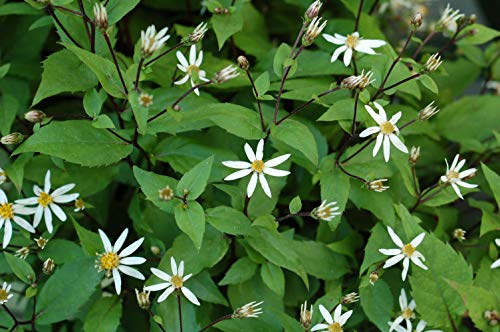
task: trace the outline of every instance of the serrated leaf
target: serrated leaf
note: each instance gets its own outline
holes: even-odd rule
[[[218,41],[219,50],[222,48],[226,40],[233,35],[238,32],[243,28],[243,17],[240,11],[236,11],[231,13],[225,14],[214,14],[212,17],[211,22]]]

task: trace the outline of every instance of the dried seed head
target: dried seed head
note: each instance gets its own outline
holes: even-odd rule
[[[342,304],[350,304],[359,301],[359,296],[356,292],[352,292],[342,297],[341,300]]]
[[[300,315],[300,323],[304,329],[304,330],[308,331],[312,323],[313,311],[313,305],[310,305],[310,310],[307,310],[307,301],[305,301],[304,304],[301,304]]]
[[[24,118],[28,121],[32,123],[37,123],[41,122],[46,118],[46,114],[42,111],[38,110],[32,110],[25,113]]]
[[[236,67],[232,65],[229,65],[215,74],[214,77],[214,81],[218,84],[220,84],[228,81],[237,77],[239,74]]]
[[[388,180],[386,179],[376,179],[378,180],[374,180],[367,183],[368,188],[373,191],[378,192],[382,192],[390,188],[389,186],[385,186],[382,184]]]
[[[415,165],[417,162],[419,158],[420,154],[420,147],[418,147],[412,146],[409,157],[409,161],[410,165]]]
[[[307,20],[311,20],[318,16],[320,10],[323,4],[321,1],[317,0],[318,1],[314,1],[308,8],[305,13],[305,19]]]
[[[434,102],[434,101],[432,102],[419,112],[418,116],[420,120],[424,121],[429,119],[439,112],[440,110],[435,106],[433,106]]]
[[[30,253],[30,251],[29,247],[22,247],[16,251],[15,256],[19,257],[20,259],[25,260],[27,258]]]
[[[371,285],[374,285],[375,282],[378,281],[379,277],[379,275],[377,271],[372,271],[374,272],[371,272],[369,276],[369,280]]]
[[[49,240],[42,238],[44,237],[40,237],[40,238],[34,240],[39,248],[43,250],[46,245],[47,245],[48,241]]]
[[[411,25],[413,30],[417,30],[422,26],[423,20],[423,15],[419,12],[418,12],[412,17],[411,21]]]
[[[323,30],[325,27],[327,22],[326,20],[321,23],[322,18],[318,17],[315,17],[309,24],[306,31],[303,36],[302,39],[302,43],[305,47],[310,46]]]
[[[45,275],[50,275],[52,274],[54,270],[56,265],[55,265],[54,261],[50,258],[49,258],[43,263],[43,267],[42,270]]]
[[[249,303],[248,303],[241,307],[236,309],[232,315],[232,318],[239,319],[247,318],[252,317],[258,317],[258,315],[262,314],[262,308],[258,307],[263,303],[263,301],[259,302],[254,301]]]
[[[425,64],[424,67],[425,72],[429,72],[428,73],[436,71],[442,63],[441,56],[438,54],[440,53],[436,53],[429,57],[429,58]]]
[[[202,22],[194,29],[192,33],[189,34],[186,38],[185,42],[188,46],[189,45],[195,44],[199,42],[204,38],[205,34],[208,30],[206,22]]]
[[[248,59],[244,56],[242,55],[237,58],[237,60],[238,64],[241,69],[247,71],[249,69],[250,65]]]
[[[11,145],[20,144],[24,139],[24,135],[20,134],[22,133],[15,132],[4,136],[0,139],[0,143],[4,144],[5,145]]]
[[[93,11],[94,13],[95,23],[98,29],[102,30],[100,31],[105,31],[108,27],[108,20],[107,11],[103,3],[96,3],[94,6]]]
[[[357,75],[353,75],[346,78],[341,82],[341,86],[344,88],[354,90],[354,89],[358,89],[362,90],[366,88],[368,86],[376,80],[374,78],[372,81],[373,72],[369,71],[365,74],[363,69],[361,73],[362,74],[355,76]]]
[[[151,306],[150,295],[150,291],[148,291],[142,290],[144,291],[140,292],[136,289],[135,290],[136,296],[138,304],[141,309],[148,310]]]

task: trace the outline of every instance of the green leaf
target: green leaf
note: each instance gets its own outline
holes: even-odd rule
[[[326,201],[328,203],[333,202],[337,202],[338,212],[343,213],[348,200],[350,189],[350,180],[348,176],[335,166],[335,155],[331,155],[322,159],[320,167],[320,179],[321,199]],[[333,232],[341,222],[342,214],[327,222]]]
[[[439,89],[437,85],[431,77],[427,75],[423,75],[421,76],[420,77],[419,82],[424,86],[430,91],[434,93],[434,94],[438,94],[439,93]]]
[[[0,131],[2,135],[7,135],[11,133],[11,128],[14,121],[16,117],[19,107],[19,103],[15,97],[9,94],[4,94],[0,96]]]
[[[289,206],[289,210],[291,214],[293,214],[297,213],[301,210],[302,206],[302,204],[301,200],[299,196],[296,196],[290,201]]]
[[[205,213],[202,206],[198,202],[194,201],[189,201],[187,205],[182,204],[176,207],[174,211],[177,224],[181,230],[189,236],[192,240],[198,250],[200,250],[205,229]]]
[[[39,15],[39,11],[25,3],[7,3],[0,6],[0,16],[15,15]]]
[[[57,266],[58,265],[73,261],[84,258],[85,254],[81,247],[73,242],[67,240],[59,239],[54,239],[49,241],[43,250],[39,254],[40,259],[43,261],[47,260],[49,258],[53,259]],[[87,230],[83,229],[78,225],[77,225],[80,229],[80,231],[87,232]],[[92,254],[95,255],[96,251]]]
[[[114,295],[110,297],[104,297],[93,303],[86,316],[83,327],[83,332],[115,332],[119,326],[122,313],[122,307],[119,296]]]
[[[30,265],[26,261],[19,258],[9,253],[4,252],[5,257],[8,264],[16,276],[25,283],[30,284],[34,282],[36,277],[35,273]]]
[[[183,194],[187,190],[188,194],[187,194],[186,198],[190,200],[194,200],[198,198],[204,191],[211,173],[214,156],[209,157],[198,164],[189,171],[181,178],[177,186],[177,192]]]
[[[11,65],[10,63],[7,63],[1,66],[0,67],[0,79],[1,79],[6,76],[10,69]]]
[[[11,164],[5,166],[5,171],[9,178],[15,186],[19,193],[22,189],[23,181],[25,172],[25,168],[26,164],[30,161],[33,155],[32,153],[26,153],[21,155]]]
[[[102,114],[98,116],[92,121],[92,126],[97,129],[115,129],[115,126],[113,122],[109,116],[105,114]]]
[[[106,7],[108,15],[108,24],[111,25],[116,23],[120,21],[124,16],[135,8],[140,1],[141,0],[130,0],[126,1],[116,0],[111,0],[107,2]]]
[[[281,268],[271,263],[267,262],[262,265],[261,270],[261,276],[264,283],[274,292],[279,296],[283,296],[285,291],[285,279],[284,274]]]
[[[220,231],[227,234],[236,235],[246,235],[250,233],[251,221],[242,212],[232,208],[225,206],[217,206],[219,207],[208,209],[206,210],[207,222]]]
[[[211,120],[216,125],[224,129],[228,132],[239,137],[249,140],[259,139],[264,136],[261,127],[259,116],[257,113],[249,109],[235,104],[222,103],[220,104],[215,104],[203,107],[204,116]]]
[[[214,14],[212,17],[211,22],[218,42],[219,50],[222,48],[226,40],[233,35],[238,32],[243,28],[243,16],[240,11],[236,11],[231,13],[225,14]]]
[[[307,126],[298,121],[291,119],[287,119],[278,126],[273,126],[271,129],[271,133],[270,137],[274,140],[280,141],[281,143],[285,144],[301,153],[310,161],[315,165],[318,165],[318,150],[315,138]]]
[[[372,323],[373,322],[381,331],[385,331],[388,327],[387,322],[391,321],[393,304],[393,296],[390,288],[384,280],[379,280],[373,285],[369,284],[359,289],[360,301],[364,312]]]
[[[191,279],[189,288],[195,293],[197,297],[203,301],[222,305],[227,306],[228,304],[222,293],[219,290],[208,272],[204,271],[192,279]]]
[[[299,259],[300,264],[309,275],[325,280],[334,280],[339,278],[349,272],[350,268],[346,257],[335,252],[322,243],[313,241],[301,241],[293,240],[292,246]]]
[[[96,77],[92,71],[84,64],[70,50],[62,50],[50,55],[43,63],[43,72],[41,81],[33,101],[32,105],[36,105],[45,98],[64,92],[70,92],[85,91],[96,86],[98,82]]]
[[[282,43],[277,50],[274,56],[273,63],[273,69],[275,74],[279,77],[283,75],[284,64],[285,60],[289,58],[291,52],[291,48],[288,44]]]
[[[62,267],[58,268],[55,272],[47,281],[39,293],[37,311],[37,323],[44,325],[50,324],[66,320],[79,312],[82,307],[89,299],[89,295],[95,291],[97,285],[101,282],[102,274],[98,273],[95,267],[95,257],[79,260],[66,263]]]
[[[468,311],[468,313],[474,323],[475,327],[483,331],[494,331],[494,329],[484,317],[486,311],[491,311],[499,307],[500,303],[498,296],[495,296],[495,291],[491,292],[493,288],[484,289],[484,288],[450,282],[450,285],[459,292]]]
[[[155,205],[162,210],[168,213],[173,213],[175,205],[179,203],[177,200],[173,200],[167,201],[162,200],[159,195],[159,191],[169,186],[173,191],[177,186],[177,180],[170,177],[156,174],[152,172],[148,172],[134,166],[133,171],[135,177],[147,199],[151,201]]]
[[[265,71],[267,72],[262,73],[255,81],[255,86],[257,91],[257,95],[256,97],[264,96],[267,92],[269,90],[270,84],[269,72]]]
[[[91,257],[95,257],[96,253],[102,252],[103,248],[103,245],[99,235],[86,229],[78,224],[74,218],[70,215],[70,219],[71,219],[76,231],[81,244],[86,253]],[[63,259],[66,260],[66,258]]]
[[[490,187],[494,195],[497,205],[498,206],[500,206],[500,176],[492,170],[482,163],[481,165],[483,172]]]
[[[48,125],[43,127],[27,139],[21,146],[17,148],[14,154],[26,152],[38,152],[61,158],[67,161],[89,167],[108,165],[115,163],[128,156],[133,151],[133,146],[117,138],[106,130],[93,128],[90,121],[78,120],[72,120],[61,122],[53,122]]]
[[[255,273],[257,268],[257,264],[256,264],[251,260],[247,257],[239,258],[235,263],[233,263],[224,276],[224,278],[217,284],[220,286],[242,283],[249,280],[253,277]]]
[[[458,41],[457,44],[462,45],[480,45],[485,43],[500,36],[500,31],[487,27],[481,24],[473,24],[468,26],[461,32],[460,36],[465,36],[472,30],[476,31],[473,36],[468,36]]]
[[[148,108],[141,105],[139,101],[140,94],[135,91],[129,92],[129,100],[138,128],[138,132],[143,135],[145,135],[147,131],[148,119]]]
[[[97,92],[96,89],[89,89],[85,94],[83,98],[83,104],[85,111],[88,116],[93,118],[97,117],[100,113],[103,105],[107,97],[107,96],[104,90]]]

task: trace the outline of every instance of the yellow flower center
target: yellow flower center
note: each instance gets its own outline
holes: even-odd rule
[[[187,67],[187,72],[189,76],[190,74],[190,77],[193,73],[194,72],[198,74],[200,70],[201,69],[197,66],[195,65],[191,65]]]
[[[14,215],[13,206],[13,204],[11,203],[0,204],[0,217],[4,219],[13,219]]]
[[[53,202],[53,198],[48,194],[44,192],[42,192],[39,197],[38,200],[39,204],[43,206],[41,207],[45,207],[44,208],[51,204]]]
[[[340,324],[338,322],[334,322],[334,323],[329,325],[328,327],[328,331],[331,332],[342,332],[342,328]]]
[[[403,255],[404,253],[407,257],[411,257],[417,248],[413,247],[410,243],[408,244],[406,244],[402,249]]]
[[[104,254],[100,257],[100,269],[109,271],[118,267],[119,265],[120,259],[118,255],[113,252],[109,252]]]
[[[395,131],[395,127],[391,122],[387,121],[380,124],[380,127],[381,131],[384,135],[388,135],[391,134]]]
[[[153,102],[153,97],[151,95],[147,94],[141,94],[139,98],[139,102],[142,106],[147,107],[151,106]]]
[[[359,41],[359,37],[354,36],[352,35],[348,35],[346,39],[346,45],[350,48],[354,48],[358,45]]]
[[[409,319],[413,317],[413,311],[409,308],[405,308],[402,312],[402,314],[401,314],[403,318],[408,319]]]
[[[178,275],[174,275],[171,279],[170,281],[173,286],[177,289],[179,289],[183,287],[183,278]]]
[[[174,193],[172,189],[168,186],[160,190],[159,191],[159,195],[162,200],[166,200],[166,201],[170,200],[174,197]]]
[[[5,291],[7,290],[1,289],[0,290],[0,302],[6,302],[8,299],[9,292]]]
[[[83,200],[81,198],[77,198],[79,199],[75,200],[75,208],[79,209],[81,210],[85,208],[85,204]]]
[[[330,207],[326,207],[322,208],[319,212],[318,210],[318,216],[321,218],[327,218],[331,215],[331,211]]]
[[[459,178],[459,173],[453,170],[452,170],[448,172],[447,177],[450,180]]]
[[[265,166],[265,163],[261,160],[256,160],[252,162],[251,167],[255,172],[260,173],[264,170]]]

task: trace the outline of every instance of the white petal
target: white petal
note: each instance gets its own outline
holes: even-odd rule
[[[166,281],[170,281],[171,277],[171,276],[163,271],[160,270],[155,268],[152,268],[150,269],[153,274],[159,278]]]
[[[269,185],[265,176],[263,173],[260,173],[259,176],[260,183],[263,189],[263,190],[267,196],[271,198],[272,196],[272,194]]]
[[[157,284],[149,286],[144,287],[144,290],[149,291],[157,291],[162,290],[167,288],[172,284],[168,283],[159,283],[161,284]]]
[[[470,184],[463,181],[457,181],[456,184],[463,187],[468,188],[475,188],[479,186],[476,184]]]
[[[334,37],[344,42],[347,40],[347,37],[339,34],[338,33],[334,33]]]
[[[119,237],[115,243],[113,247],[113,252],[117,252],[122,248],[127,236],[129,231],[128,228],[125,228],[122,232]]]
[[[253,173],[253,174],[251,177],[247,187],[247,196],[250,197],[252,196],[255,190],[257,183],[258,177],[257,173]]]
[[[411,241],[410,244],[415,248],[420,245],[424,238],[426,234],[424,232],[420,234]]]
[[[120,257],[121,258],[126,257],[130,255],[134,252],[140,247],[144,240],[144,237],[143,237],[134,242],[121,251],[119,255]]]
[[[38,204],[38,197],[30,197],[32,198],[19,199],[14,202],[18,204],[29,205]]]
[[[145,279],[144,275],[137,270],[133,268],[129,267],[125,265],[119,265],[118,269],[123,273],[140,280],[145,280]]]
[[[379,133],[376,138],[376,144],[375,142],[374,148],[372,152],[372,156],[375,157],[380,149],[381,146],[383,141],[384,135],[381,133]]]
[[[390,140],[397,149],[405,153],[408,153],[408,149],[407,148],[402,142],[397,135],[393,134],[390,134],[389,137]]]
[[[174,84],[179,85],[181,85],[185,83],[189,80],[190,76],[189,75],[185,75],[183,78],[175,82],[174,83]]]
[[[332,324],[333,322],[332,316],[331,315],[327,309],[322,305],[319,305],[319,309],[324,319],[328,324]]]
[[[255,156],[254,152],[248,143],[245,143],[244,148],[246,155],[250,162],[252,162],[256,160],[256,156]]]
[[[491,264],[490,268],[493,269],[494,269],[500,266],[500,259],[497,259],[496,261]]]
[[[385,263],[383,267],[383,268],[387,268],[392,266],[400,262],[404,257],[403,253],[398,255],[394,256],[388,259]]]
[[[56,196],[58,197],[53,197],[53,201],[56,203],[68,203],[73,201],[79,197],[79,194],[77,193],[73,194],[65,195]]]
[[[398,316],[392,324],[389,331],[390,332],[395,329],[396,329],[397,325],[398,327],[399,325],[403,320],[403,317],[399,316]]]
[[[290,173],[289,171],[274,169],[275,168],[270,168],[266,167],[265,169],[264,167],[263,173],[268,174],[272,176],[279,177],[281,177],[289,175]]]
[[[471,175],[472,174],[474,174],[477,170],[476,168],[473,168],[466,170],[459,173],[459,178],[462,179]]]
[[[45,207],[47,208],[44,208],[44,216],[47,229],[49,233],[52,233],[53,229],[52,217],[52,213],[49,207]]]
[[[345,50],[343,61],[344,61],[344,64],[347,68],[350,64],[353,53],[353,50],[351,48],[347,48],[346,52]]]
[[[11,239],[12,235],[12,226],[10,220],[5,220],[4,234],[3,241],[3,248],[5,249],[8,245]]]
[[[72,190],[75,186],[75,184],[67,184],[55,190],[54,191],[51,195],[52,197],[56,197],[64,194]]]
[[[334,322],[340,322],[341,315],[342,311],[342,305],[340,304],[334,309],[333,318]]]
[[[458,187],[455,183],[452,183],[451,185],[453,189],[459,198],[463,200],[464,199],[461,193],[459,188]]]
[[[146,259],[142,257],[125,257],[120,259],[120,264],[127,265],[139,265],[144,263],[145,261],[146,263]]]
[[[317,331],[320,330],[328,331],[328,327],[330,327],[326,324],[316,324],[311,330],[311,332]]]
[[[59,220],[63,221],[63,222],[67,220],[67,217],[63,210],[57,205],[52,203],[52,204],[49,205],[51,210],[52,210],[55,215],[59,218]]]
[[[412,310],[414,310],[416,308],[416,304],[415,300],[413,300],[409,303],[408,307]]]
[[[390,141],[389,136],[385,135],[384,134],[383,144],[383,148],[384,158],[386,162],[388,162],[390,158]]]
[[[427,266],[422,262],[421,262],[419,258],[415,256],[412,256],[411,259],[412,262],[419,267],[425,270],[428,270]]]
[[[178,271],[177,270],[177,265],[174,258],[172,256],[170,261],[171,265],[171,270],[173,275],[177,275]]]
[[[24,219],[18,216],[14,216],[13,218],[14,222],[24,229],[31,233],[35,233],[35,230],[31,224]]]
[[[376,126],[372,126],[374,127],[369,127],[362,131],[359,135],[361,138],[367,137],[375,133],[381,132],[380,131],[380,127]]]
[[[390,121],[392,124],[396,124],[398,122],[402,115],[402,112],[397,112],[399,113],[394,114],[390,120]]]
[[[355,48],[356,51],[363,53],[373,55],[377,53],[371,48],[367,46],[362,44],[358,44]]]
[[[402,241],[399,237],[389,225],[387,228],[387,230],[392,240],[398,247],[402,248],[404,245]]]
[[[18,204],[14,204],[13,206],[14,214],[29,215],[36,213],[36,207],[29,207]]]
[[[243,169],[250,168],[251,166],[251,164],[247,162],[241,161],[225,161],[221,163],[227,167],[238,169]]]
[[[177,274],[181,277],[183,276],[184,272],[184,261],[181,261],[179,265]]]
[[[183,56],[182,52],[178,51],[176,53],[177,58],[179,62],[182,66],[187,67],[189,66],[189,64],[186,59],[184,55]]]
[[[263,158],[264,144],[264,140],[262,139],[260,140],[259,141],[256,149],[255,158],[258,160],[262,160]]]
[[[381,118],[373,109],[373,108],[368,105],[365,105],[365,108],[366,110],[369,114],[375,121],[376,123],[380,125],[383,122]],[[378,105],[377,103],[376,105]]]
[[[406,293],[404,289],[401,289],[401,293],[399,297],[399,302],[401,310],[403,310],[407,308],[408,306],[408,302]]]
[[[454,170],[457,172],[460,172],[461,169],[464,165],[466,161],[465,159],[462,159],[457,165]]]
[[[454,158],[454,159],[450,167],[450,169],[454,170],[458,162],[459,156],[459,154],[457,154]]]
[[[50,170],[47,170],[47,172],[45,176],[44,187],[44,191],[45,193],[49,193],[50,189],[51,189],[51,185],[50,180],[51,174]]]
[[[349,310],[340,317],[340,321],[339,322],[341,326],[343,326],[351,316],[353,312],[353,310]]]
[[[379,249],[379,252],[383,253],[381,254],[392,256],[401,254],[401,249]]]
[[[174,287],[169,287],[161,294],[157,301],[159,303],[164,301],[175,289]]]
[[[121,291],[121,277],[117,269],[113,269],[112,271],[115,288],[117,295],[120,295]]]
[[[200,50],[198,56],[197,60],[196,60],[195,64],[198,68],[201,64],[203,59],[203,52],[204,51]],[[200,70],[200,76],[204,76],[206,75],[201,75],[202,70],[201,72]]]
[[[331,62],[335,62],[343,51],[344,53],[345,49],[346,51],[348,47],[344,45],[336,49],[333,53],[331,58]]]
[[[345,44],[345,40],[342,40],[335,37],[331,35],[327,34],[322,34],[323,38],[327,41],[334,44],[339,45],[343,45]]]
[[[198,300],[194,294],[188,289],[186,287],[182,287],[181,290],[182,292],[189,301],[194,304],[199,306],[200,304]]]
[[[405,281],[407,276],[410,263],[410,259],[408,258],[404,258],[403,263],[402,280]]]
[[[43,215],[44,210],[43,206],[39,205],[37,208],[34,218],[33,225],[35,228],[39,225]]]
[[[386,45],[386,42],[382,40],[363,39],[362,38],[359,42],[360,45],[366,46],[371,48],[375,48],[380,47]]]
[[[279,165],[288,160],[291,155],[292,154],[286,154],[269,160],[266,163],[265,161],[265,166],[268,167],[274,167]]]
[[[5,193],[1,188],[0,190],[0,204],[4,204],[8,202],[8,201],[7,197]]]
[[[422,320],[417,324],[416,329],[416,331],[419,332],[423,332],[424,329],[426,325],[426,322],[423,320]]]
[[[234,172],[224,178],[225,181],[229,181],[238,179],[246,176],[252,172],[253,171],[250,167],[249,169],[245,169]]]
[[[112,250],[112,246],[110,241],[106,234],[100,229],[99,228],[98,232],[100,236],[104,246],[105,251],[107,252],[111,252]]]
[[[197,46],[193,45],[190,47],[189,58],[189,64],[191,65],[195,65],[196,63],[196,47]]]
[[[379,117],[382,122],[386,122],[387,121],[387,117],[386,113],[384,109],[381,105],[376,102],[374,102],[374,106],[378,109],[379,113]]]

